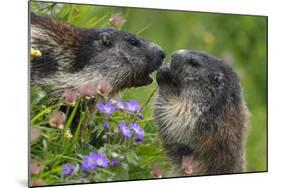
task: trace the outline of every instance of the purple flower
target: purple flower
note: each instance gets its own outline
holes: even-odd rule
[[[129,126],[130,126],[132,130],[134,130],[135,133],[139,135],[142,134],[144,134],[144,130],[141,128],[140,127],[137,123],[130,123]]]
[[[119,98],[116,104],[116,106],[119,110],[122,109],[122,111],[125,107],[124,101],[120,98]]]
[[[141,106],[139,105],[138,104],[136,100],[131,100],[128,102],[124,102],[125,110],[133,112],[139,112],[141,110]]]
[[[111,161],[111,166],[115,166],[119,165],[119,161],[115,159]]]
[[[129,124],[131,129],[134,131],[135,135],[135,140],[136,142],[140,142],[144,140],[144,130],[141,128],[140,127],[137,123],[131,123]]]
[[[142,142],[144,139],[144,134],[140,135],[138,135],[135,137],[135,141],[138,142]]]
[[[104,129],[108,130],[109,128],[109,123],[105,122],[104,123]]]
[[[63,172],[64,176],[69,176],[73,174],[73,173],[77,168],[77,164],[65,164],[63,167]]]
[[[95,170],[98,167],[108,167],[110,163],[110,161],[106,156],[104,153],[96,153],[92,152],[88,155],[84,156],[83,160],[82,165],[83,170],[88,172],[91,171]]]
[[[106,156],[104,153],[97,153],[99,154],[95,154],[93,157],[96,162],[97,166],[102,167],[108,167],[110,163],[110,161]]]
[[[82,165],[82,169],[85,171],[89,172],[90,171],[94,171],[96,169],[97,165],[95,159],[94,161],[94,157],[96,154],[92,152],[90,154],[83,157]]]
[[[132,136],[131,133],[130,129],[127,127],[125,121],[121,121],[121,123],[119,125],[119,129],[120,129],[122,134],[124,138],[130,138]]]
[[[106,104],[99,103],[96,105],[100,112],[110,115],[112,112],[116,110],[116,108],[111,102],[107,102]]]

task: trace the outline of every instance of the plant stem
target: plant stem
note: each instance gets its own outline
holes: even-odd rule
[[[59,105],[55,105],[47,108],[38,114],[33,118],[32,117],[31,124],[34,124],[36,121],[38,119],[45,114],[51,112],[52,109],[56,107],[61,105],[61,103],[57,104]]]
[[[72,122],[76,112],[80,103],[80,98],[79,98],[75,106],[68,119],[65,127],[65,131],[66,129],[67,131],[70,126]]]
[[[158,87],[156,87],[152,92],[148,98],[145,103],[142,107],[142,108],[146,107],[148,103],[149,103],[156,91],[157,91]]]

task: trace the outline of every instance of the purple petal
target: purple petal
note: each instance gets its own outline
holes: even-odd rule
[[[138,142],[142,142],[144,139],[144,135],[139,135],[135,137],[135,141]]]
[[[87,172],[95,170],[97,165],[96,164],[95,160],[93,158],[96,154],[92,152],[87,156],[84,156],[83,158],[82,165],[82,169],[85,171],[89,171]]]
[[[136,100],[130,100],[129,102],[125,102],[124,104],[125,106],[125,110],[135,112],[137,112],[141,110],[141,106],[139,106]]]
[[[135,139],[136,142],[139,142],[144,140],[144,130],[141,128],[140,127],[137,123],[130,123],[130,125],[129,123],[130,127],[135,133],[136,134]]]
[[[116,107],[110,102],[109,102],[105,104],[100,103],[99,102],[96,106],[100,112],[110,115],[112,112],[116,110]]]
[[[107,158],[105,154],[101,153],[99,153],[95,156],[94,160],[95,159],[97,166],[104,167],[108,167],[110,163],[109,159]]]
[[[105,122],[104,125],[104,129],[108,130],[109,128],[109,123]]]
[[[76,164],[67,164],[63,166],[63,172],[64,176],[68,176],[72,175],[75,170],[76,170],[77,166]]]
[[[117,102],[116,106],[120,111],[120,109],[124,109],[125,107],[124,102],[120,97]]]
[[[123,136],[123,137],[128,138],[130,138],[132,136],[131,133],[130,129],[127,127],[125,121],[122,121],[119,125],[119,127]]]
[[[115,166],[119,165],[119,161],[115,159],[111,161],[111,166]]]
[[[103,104],[99,102],[96,106],[97,107],[99,111],[103,112],[104,108],[104,105]]]

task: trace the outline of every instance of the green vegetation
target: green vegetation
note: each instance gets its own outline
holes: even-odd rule
[[[126,8],[116,8],[96,6],[31,2],[31,10],[38,14],[51,14],[52,16],[70,23],[78,27],[89,28],[98,28],[105,27],[119,29],[140,35],[160,45],[168,54],[165,63],[170,62],[170,54],[179,49],[188,49],[205,51],[216,56],[222,57],[232,64],[240,76],[245,98],[251,115],[251,123],[246,150],[247,166],[246,171],[250,172],[267,170],[267,98],[267,32],[267,17],[233,15],[161,10]],[[161,149],[152,115],[152,106],[155,95],[146,103],[157,87],[155,82],[145,87],[128,89],[122,93],[122,98],[127,101],[131,99],[136,99],[143,108],[144,119],[138,121],[145,131],[145,141],[136,145],[131,144],[126,145],[131,149],[124,160],[129,164],[127,175],[122,174],[120,169],[111,170],[101,169],[99,175],[94,181],[102,181],[124,179],[140,179],[151,178],[151,166],[155,164],[161,167],[166,175],[170,165]],[[87,155],[92,146],[87,148],[80,148],[76,145],[63,154],[50,152],[59,151],[60,146],[51,140],[59,139],[61,132],[48,126],[48,115],[54,109],[58,108],[59,104],[46,97],[47,92],[35,86],[31,91],[32,98],[31,117],[36,120],[35,125],[43,130],[41,138],[32,145],[32,157],[43,163],[44,170],[34,177],[48,184],[69,183],[75,183],[75,179],[63,179],[60,174],[63,163],[76,162],[80,163],[82,159],[79,155]],[[121,13],[126,21],[123,25],[114,26],[108,21],[115,13]],[[123,151],[124,148],[113,145],[108,145],[101,150],[116,148],[115,151]],[[117,113],[116,118],[123,116]],[[44,150],[47,146],[51,150]]]

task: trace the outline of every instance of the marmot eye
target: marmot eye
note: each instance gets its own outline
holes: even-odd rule
[[[192,66],[199,66],[200,65],[197,60],[193,59],[190,59],[189,62]]]
[[[134,38],[130,38],[129,40],[128,38],[128,42],[132,45],[135,46],[139,46],[140,44],[139,40],[138,40]]]

